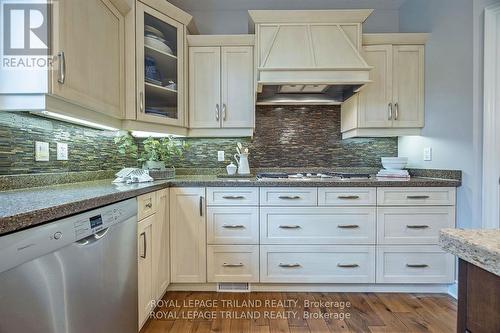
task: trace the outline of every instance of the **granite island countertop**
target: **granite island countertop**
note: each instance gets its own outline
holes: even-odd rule
[[[73,183],[0,192],[0,235],[9,233],[28,228],[109,204],[131,198],[146,193],[169,187],[208,187],[215,186],[268,187],[272,186],[291,187],[431,187],[454,187],[462,185],[459,180],[418,177],[414,177],[409,180],[391,180],[381,181],[374,178],[370,179],[347,179],[343,180],[335,179],[323,179],[311,181],[295,180],[267,180],[263,181],[252,178],[219,178],[214,175],[187,175],[177,177],[176,179],[137,184],[112,184],[111,179]]]
[[[468,262],[494,274],[500,277],[500,229],[484,230],[447,229],[443,229],[440,233],[439,242],[440,246],[446,251],[451,253]]]

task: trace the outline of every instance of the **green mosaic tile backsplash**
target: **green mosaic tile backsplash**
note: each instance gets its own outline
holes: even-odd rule
[[[307,107],[291,106],[278,108],[268,106],[256,108],[256,129],[254,138],[185,138],[191,147],[183,160],[176,161],[175,166],[182,168],[220,168],[228,164],[235,152],[236,143],[240,142],[250,150],[250,166],[254,168],[287,167],[380,167],[380,156],[397,156],[397,138],[369,138],[341,140],[340,127],[340,108],[336,106],[321,106]],[[76,171],[117,170],[125,166],[136,166],[136,161],[118,156],[113,140],[114,132],[98,130],[46,118],[23,112],[0,112],[0,175]],[[50,143],[50,162],[34,162],[34,141],[44,141]],[[69,143],[69,161],[56,161],[56,142]],[[226,152],[226,162],[217,162],[217,153],[220,149]]]

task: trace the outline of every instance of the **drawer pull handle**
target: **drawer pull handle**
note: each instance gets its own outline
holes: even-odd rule
[[[409,229],[425,229],[430,227],[427,225],[407,225],[406,227]]]
[[[342,268],[355,268],[360,266],[357,264],[337,264],[337,267]]]
[[[359,225],[339,225],[336,227],[343,229],[352,229],[359,228]]]
[[[223,196],[223,199],[228,199],[232,200],[241,199],[245,199],[245,197],[243,196]]]
[[[294,200],[301,199],[301,197],[299,196],[280,196],[277,198],[287,200]]]
[[[222,266],[225,267],[241,267],[245,265],[243,263],[233,264],[224,263]]]
[[[152,208],[152,203],[150,202],[146,204],[145,207],[148,208]]]
[[[407,195],[407,199],[429,199],[430,197],[431,196],[425,195]]]
[[[222,226],[223,228],[232,229],[245,228],[245,226],[243,225],[224,225]]]
[[[279,228],[286,229],[299,229],[302,227],[299,225],[280,225]]]
[[[301,265],[297,263],[295,264],[285,264],[281,263],[280,262],[279,267],[286,268],[296,268],[301,267]]]
[[[344,199],[345,201],[345,199],[350,200],[355,199],[359,199],[359,195],[340,195],[336,198],[340,199]]]
[[[430,266],[426,264],[425,264],[406,264],[407,267],[412,268],[425,268]]]

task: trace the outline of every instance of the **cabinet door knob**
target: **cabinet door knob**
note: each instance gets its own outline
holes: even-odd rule
[[[407,195],[407,199],[429,199],[430,197],[431,196],[425,195]]]
[[[143,254],[139,255],[141,256],[141,258],[145,259],[147,255],[147,243],[146,234],[147,233],[143,232],[139,235],[142,237],[143,237],[143,246],[144,250]]]
[[[399,107],[398,103],[395,103],[394,108],[395,106],[395,113],[394,120],[398,120],[399,116]]]
[[[299,225],[280,225],[279,228],[286,229],[299,229],[302,227]]]
[[[150,202],[146,204],[145,207],[148,208],[152,208],[152,203]]]
[[[234,200],[237,199],[245,199],[245,197],[243,196],[224,196],[221,198],[226,199]]]
[[[223,104],[222,109],[222,118],[224,122],[226,119],[226,115],[227,111],[226,111],[227,109],[226,104]]]
[[[200,196],[199,201],[199,213],[202,218],[203,215],[203,196]]]
[[[393,111],[392,107],[392,103],[389,103],[388,106],[388,120],[392,120],[392,115]]]
[[[224,225],[221,227],[229,229],[238,229],[245,228],[245,226],[243,225]]]
[[[220,113],[219,104],[216,104],[216,121],[219,121],[220,117]]]

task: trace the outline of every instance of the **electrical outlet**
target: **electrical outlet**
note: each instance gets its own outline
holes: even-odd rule
[[[423,156],[423,160],[426,161],[432,161],[432,148],[430,147],[426,147],[425,149],[424,147]]]
[[[224,153],[224,151],[218,151],[217,157],[219,162],[224,162],[225,158]]]
[[[36,141],[35,144],[35,161],[49,161],[49,143],[45,142],[40,142]]]
[[[68,160],[68,144],[66,143],[59,143],[58,141],[57,146],[57,160]]]

